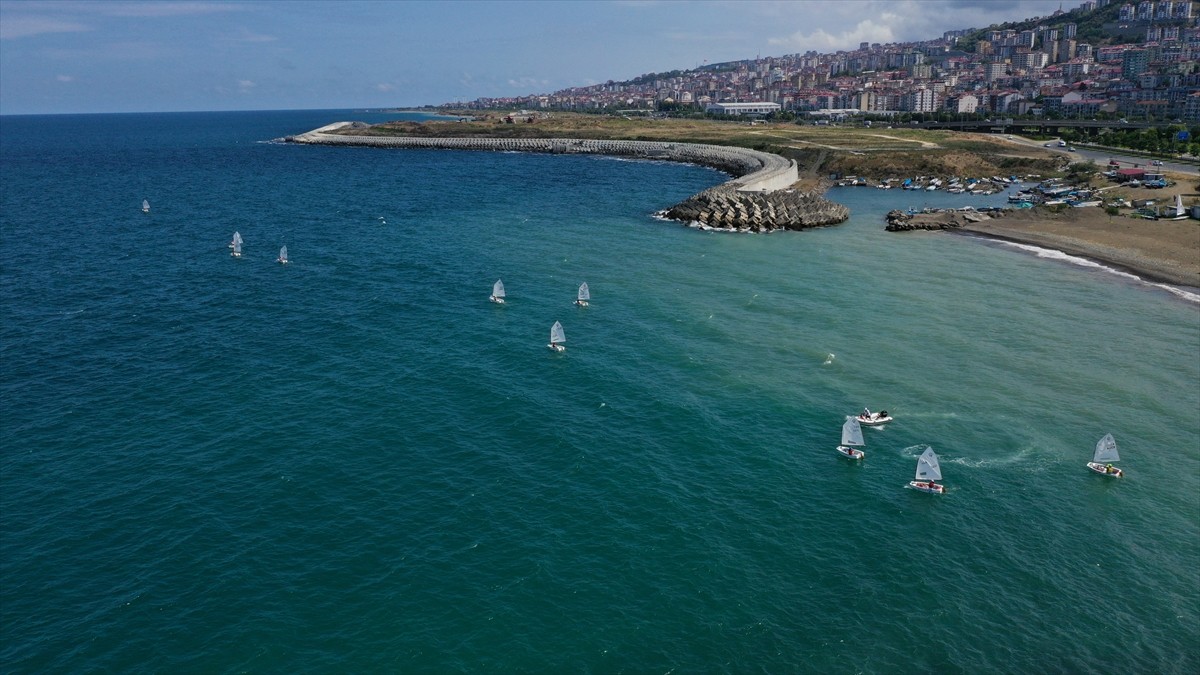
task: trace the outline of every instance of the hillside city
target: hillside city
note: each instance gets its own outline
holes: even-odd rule
[[[861,43],[857,50],[823,54],[814,52],[710,65],[688,70],[646,75],[627,81],[572,88],[548,94],[483,99],[446,104],[457,108],[667,112],[719,115],[814,116],[929,114],[968,115],[1026,115],[1035,117],[1200,122],[1200,21],[1191,0],[1144,1],[1136,3],[1090,0],[1075,9],[991,28],[947,31],[940,38],[919,42],[880,44]]]

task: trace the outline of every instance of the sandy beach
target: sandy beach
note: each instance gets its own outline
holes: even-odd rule
[[[1008,240],[1060,251],[1108,264],[1135,274],[1144,279],[1200,289],[1200,221],[1190,219],[1178,221],[1141,219],[1120,215],[1109,215],[1099,208],[1082,208],[1053,213],[1042,209],[1014,210],[1002,218],[967,225],[956,231]]]

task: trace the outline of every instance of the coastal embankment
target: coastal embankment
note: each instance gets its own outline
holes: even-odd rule
[[[282,139],[291,143],[419,149],[423,148],[568,154],[595,154],[688,163],[711,167],[733,175],[732,180],[703,192],[661,212],[664,217],[714,229],[763,232],[779,229],[805,229],[836,224],[849,218],[848,208],[825,199],[818,191],[808,192],[794,188],[799,178],[796,162],[775,154],[739,147],[676,142],[595,139],[375,136],[361,133],[370,126],[357,122],[338,122],[312,131]],[[353,135],[337,132],[352,131]]]

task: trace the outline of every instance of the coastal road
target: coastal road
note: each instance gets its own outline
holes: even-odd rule
[[[1043,147],[1047,141],[1039,141],[1017,136],[1004,136],[1010,142],[1030,147],[1038,147],[1048,151],[1083,160],[1090,160],[1102,167],[1106,167],[1110,159],[1118,160],[1122,168],[1132,168],[1135,164],[1142,168],[1194,175],[1200,175],[1200,168],[1195,165],[1181,163],[1164,158],[1162,167],[1150,165],[1154,158],[1124,154],[1105,150],[1096,150],[1083,147],[1076,148],[1075,153],[1061,147]]]

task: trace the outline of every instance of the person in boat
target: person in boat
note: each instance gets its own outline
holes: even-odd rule
[[[861,417],[865,419],[870,419],[871,417],[871,413],[869,409],[868,408],[864,408],[863,413],[862,411]]]

